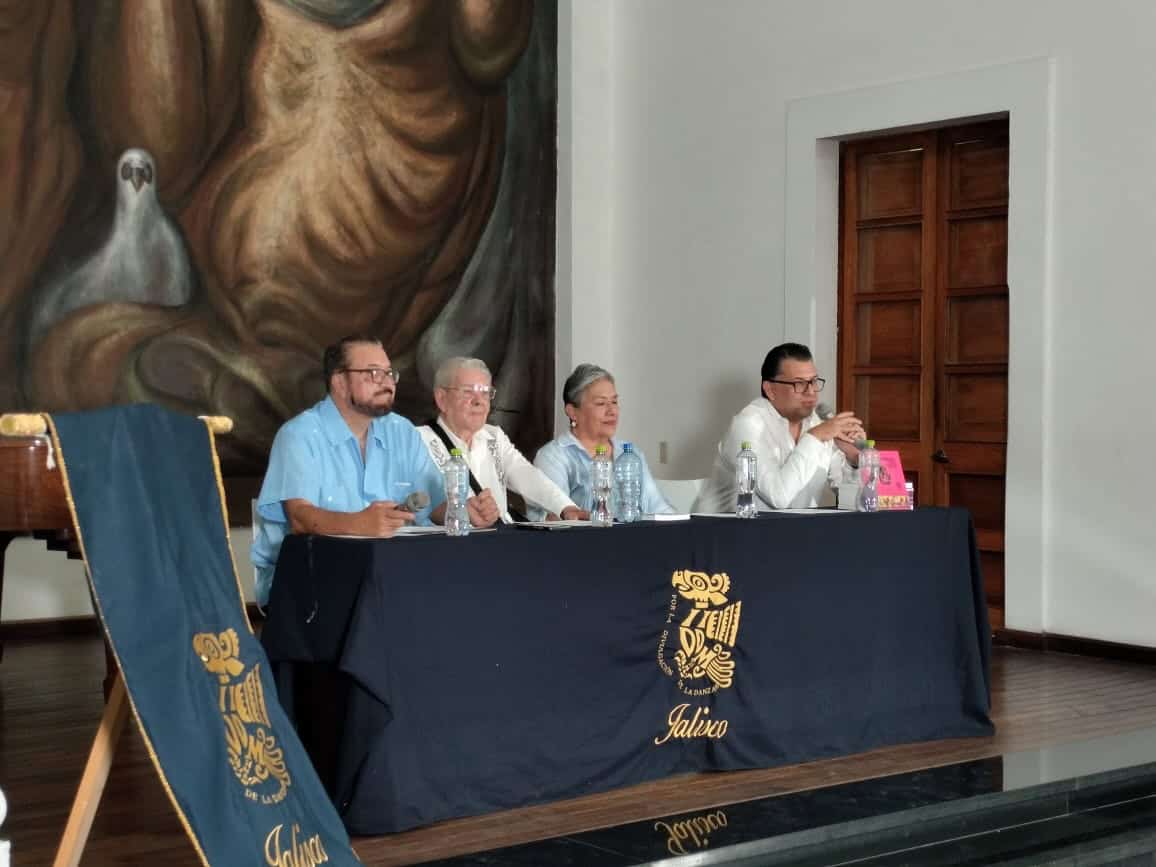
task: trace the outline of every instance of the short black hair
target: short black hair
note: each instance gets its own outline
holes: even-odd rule
[[[325,349],[323,357],[323,370],[326,392],[330,391],[330,384],[333,374],[346,367],[348,363],[347,351],[350,346],[361,344],[372,344],[383,348],[382,342],[379,338],[364,334],[354,334],[342,338]]]
[[[781,365],[784,360],[789,359],[806,362],[813,361],[813,355],[807,346],[797,343],[787,342],[774,347],[766,355],[761,368],[761,379],[759,393],[763,397],[762,383],[776,379],[781,371]]]

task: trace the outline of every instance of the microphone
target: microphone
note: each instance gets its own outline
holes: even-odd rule
[[[836,414],[833,408],[829,404],[821,403],[816,407],[816,411],[821,420],[825,421],[833,418]],[[861,450],[867,447],[867,439],[858,439],[854,443],[855,448]]]
[[[424,508],[430,504],[430,498],[428,493],[424,491],[414,491],[408,495],[403,503],[398,507],[402,510],[414,513]]]

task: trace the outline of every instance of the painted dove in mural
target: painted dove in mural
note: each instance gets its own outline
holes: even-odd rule
[[[194,277],[180,232],[164,212],[157,198],[157,172],[152,156],[142,149],[130,149],[121,156],[117,167],[116,205],[112,223],[104,242],[89,258],[50,281],[41,294],[31,329],[33,341],[49,327],[73,311],[101,303],[120,301],[174,307],[186,304],[192,297]]]
[[[183,411],[228,414],[239,422],[223,454],[228,466],[259,466],[279,424],[321,395],[321,349],[344,334],[369,331],[382,337],[405,374],[398,409],[425,390],[413,375],[460,346],[486,353],[494,366],[532,346],[550,358],[554,129],[552,88],[521,87],[521,95],[540,103],[522,106],[521,124],[507,121],[509,75],[531,42],[534,5],[527,0],[169,0],[140,4],[119,0],[94,0],[96,44],[86,44],[83,118],[105,156],[117,144],[131,143],[155,154],[161,204],[179,219],[195,273],[196,295],[177,308],[120,296],[64,315],[48,295],[30,306],[30,321],[48,326],[29,349],[23,374],[28,402],[45,409],[91,407],[129,400],[151,400]],[[543,422],[549,424],[549,367],[505,392],[524,398],[529,380],[545,395]],[[514,300],[530,291],[546,294],[533,311]],[[213,98],[229,91],[230,68],[242,79],[230,86],[241,102]],[[538,47],[553,63],[553,36]],[[516,185],[503,204],[498,190],[511,181]],[[170,165],[182,180],[166,182]],[[520,366],[499,374],[505,384]],[[153,81],[160,96],[139,84]]]

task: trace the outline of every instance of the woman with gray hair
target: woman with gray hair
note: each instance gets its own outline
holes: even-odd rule
[[[537,453],[534,464],[584,509],[589,510],[593,504],[591,473],[593,456],[598,445],[606,446],[615,459],[622,453],[622,441],[614,439],[619,417],[619,400],[613,376],[601,366],[585,363],[577,366],[563,385],[564,409],[570,423],[570,430],[543,446]],[[638,448],[633,448],[642,464],[641,511],[644,515],[675,513],[674,509],[663,497],[649,470],[645,457]]]
[[[417,428],[432,458],[443,471],[450,460],[450,449],[459,448],[470,470],[473,495],[490,515],[506,523],[514,521],[508,502],[507,489],[520,494],[527,504],[550,516],[577,519],[588,517],[559,487],[531,464],[518,450],[500,427],[486,423],[496,391],[492,384],[492,376],[485,362],[478,358],[455,357],[442,362],[435,376],[434,400],[439,410],[438,419]]]

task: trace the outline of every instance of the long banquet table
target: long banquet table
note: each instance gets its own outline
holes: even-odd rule
[[[290,535],[281,552],[262,639],[277,676],[279,692],[351,834],[382,834],[456,817],[597,792],[683,772],[759,768],[846,754],[902,742],[990,734],[990,636],[973,531],[968,513],[956,508],[873,514],[771,514],[752,521],[718,517],[554,532],[506,527],[461,538],[438,536],[369,540]]]

